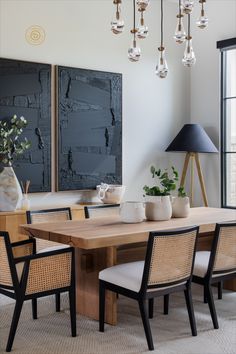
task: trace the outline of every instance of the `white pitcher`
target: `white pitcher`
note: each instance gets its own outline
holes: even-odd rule
[[[123,185],[111,185],[103,183],[102,182],[100,186],[99,184],[96,188],[98,193],[98,198],[101,199],[102,202],[106,204],[118,204],[121,202],[125,192],[126,187]]]

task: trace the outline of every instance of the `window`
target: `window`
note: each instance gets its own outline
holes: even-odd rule
[[[221,199],[222,207],[236,208],[236,38],[217,42],[217,46],[221,51]]]

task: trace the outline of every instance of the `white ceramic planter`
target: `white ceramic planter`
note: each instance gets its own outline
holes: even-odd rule
[[[170,198],[169,196],[147,196],[145,197],[146,203],[146,218],[149,220],[155,220],[157,221],[168,220],[171,218],[172,214],[172,207],[171,203]]]
[[[0,172],[0,211],[13,211],[17,209],[17,208],[21,208],[22,194],[22,193],[19,182],[16,176],[12,167],[4,167],[3,171]]]
[[[172,217],[175,218],[181,218],[188,217],[190,210],[190,206],[189,197],[172,197]]]
[[[125,222],[126,223],[137,223],[142,222],[145,218],[145,207],[143,202],[140,202],[128,201],[123,203],[122,203],[120,207],[120,213],[121,221]]]

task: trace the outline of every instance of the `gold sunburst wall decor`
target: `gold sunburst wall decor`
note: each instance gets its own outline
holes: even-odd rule
[[[32,45],[40,45],[45,41],[46,33],[45,35],[45,31],[42,26],[37,25],[33,25],[26,29],[25,33],[25,37],[27,42]]]

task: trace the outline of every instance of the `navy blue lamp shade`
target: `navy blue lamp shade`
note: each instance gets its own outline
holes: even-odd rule
[[[198,124],[185,124],[178,134],[170,144],[165,151],[191,152],[208,153],[214,153],[219,152],[203,128]]]

